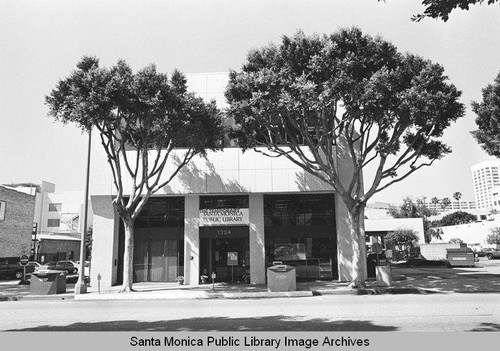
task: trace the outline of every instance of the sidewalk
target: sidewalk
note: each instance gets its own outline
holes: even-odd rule
[[[82,301],[105,300],[182,299],[226,299],[296,297],[307,297],[323,295],[365,295],[386,294],[479,293],[500,293],[500,262],[481,261],[474,267],[411,267],[403,265],[391,265],[391,272],[392,282],[391,286],[379,286],[374,278],[369,278],[366,289],[352,289],[348,287],[348,283],[321,280],[297,283],[297,291],[285,292],[268,292],[266,284],[260,285],[230,284],[222,283],[200,285],[195,287],[176,283],[135,283],[133,287],[135,292],[127,294],[119,294],[120,286],[98,291],[96,286],[88,287],[88,294],[74,295],[74,284],[68,284],[67,293],[63,294],[43,296],[29,295],[29,286],[18,286],[14,285],[2,287],[5,283],[0,283],[0,301],[35,300],[77,300]]]

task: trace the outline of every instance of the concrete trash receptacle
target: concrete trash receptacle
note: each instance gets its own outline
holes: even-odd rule
[[[47,295],[65,293],[66,291],[66,276],[65,272],[59,271],[50,271],[48,272],[36,272],[32,273],[31,277],[30,290],[30,294],[37,295]]]
[[[376,266],[376,277],[377,285],[380,286],[392,286],[391,267],[389,266]]]
[[[275,265],[267,269],[267,275],[268,291],[273,292],[277,292],[296,291],[296,271],[294,267],[286,265]]]

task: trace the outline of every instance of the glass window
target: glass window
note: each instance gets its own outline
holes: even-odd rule
[[[0,220],[5,220],[5,214],[6,206],[6,202],[4,201],[0,201]]]
[[[303,226],[326,225],[334,225],[334,194],[310,194],[302,195],[272,195],[264,196],[264,204],[265,226]]]
[[[144,206],[135,222],[135,227],[139,228],[170,227],[184,227],[184,197],[151,197]]]
[[[60,212],[62,208],[62,204],[60,203],[49,203],[49,212]]]
[[[59,227],[60,225],[60,219],[48,219],[47,226],[50,227]]]

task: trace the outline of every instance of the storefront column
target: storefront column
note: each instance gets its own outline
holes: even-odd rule
[[[118,214],[115,210],[112,202],[113,196],[91,196],[91,201],[93,213],[93,227],[92,237],[93,243],[92,247],[91,272],[91,283],[93,287],[97,287],[97,276],[100,275],[101,279],[100,284],[101,288],[106,288],[116,284],[117,278],[117,273],[119,226],[119,218]]]
[[[194,286],[199,285],[200,269],[199,265],[200,259],[199,254],[200,250],[199,227],[199,195],[185,195],[185,209],[184,232],[184,274],[185,284]]]
[[[265,241],[264,228],[264,198],[263,194],[249,194],[249,236],[250,258],[250,280],[251,284],[264,284],[266,275],[265,264]]]

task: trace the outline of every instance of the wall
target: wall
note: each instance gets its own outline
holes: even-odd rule
[[[420,252],[423,257],[428,260],[445,260],[447,255],[447,249],[451,249],[460,248],[460,244],[440,243],[442,244],[426,244],[420,245]]]
[[[31,239],[35,207],[35,196],[8,189],[0,186],[0,201],[5,201],[5,219],[0,221],[0,257],[19,256],[24,254],[29,255],[31,251],[32,243]]]
[[[488,244],[486,241],[486,237],[490,234],[491,229],[495,227],[500,227],[500,217],[495,215],[494,220],[458,225],[454,226],[440,227],[443,232],[440,239],[433,239],[432,242],[439,243],[444,243],[448,242],[453,238],[458,238],[467,244],[478,244],[482,247],[495,247],[495,245]]]

